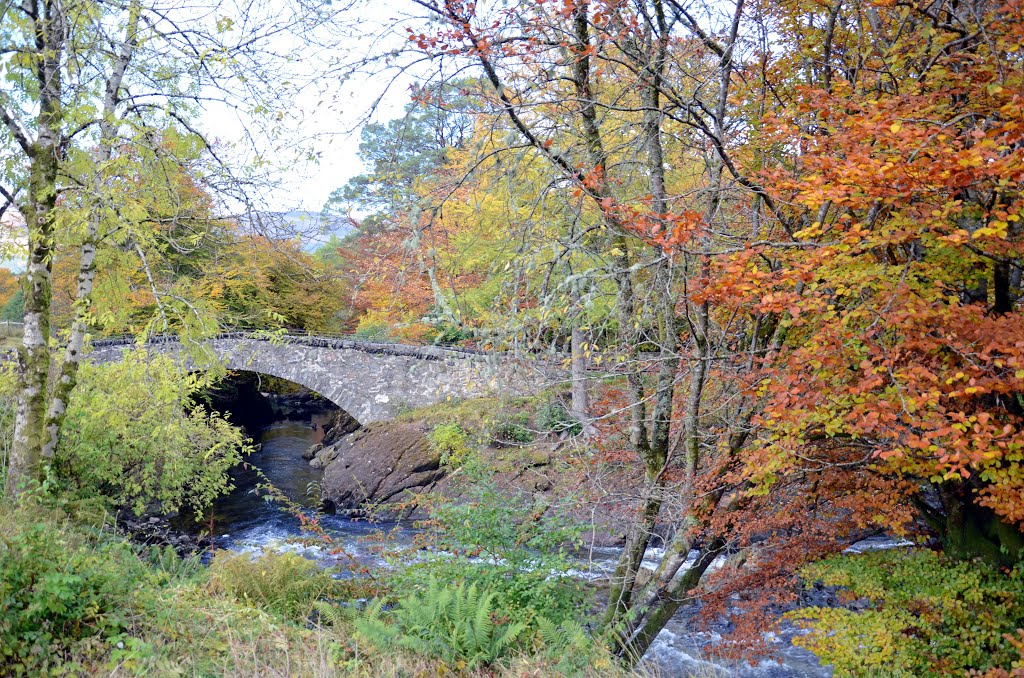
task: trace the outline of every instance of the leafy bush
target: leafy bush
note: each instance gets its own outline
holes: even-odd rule
[[[428,441],[433,451],[439,454],[442,464],[452,467],[459,467],[465,462],[470,453],[469,439],[466,433],[457,423],[445,423],[435,427],[428,435]]]
[[[527,427],[529,423],[529,416],[525,413],[514,413],[502,412],[498,417],[489,427],[488,432],[491,439],[498,443],[528,443],[533,439],[533,435]]]
[[[847,597],[869,599],[874,607],[858,613],[844,608],[813,608],[788,614],[812,632],[794,641],[814,652],[843,675],[940,676],[1011,667],[1021,656],[1008,635],[1024,626],[1024,564],[1007,573],[979,562],[950,561],[928,550],[904,551],[900,550],[831,558],[806,567],[801,574],[809,581],[821,580],[827,585],[845,587]]]
[[[436,336],[433,340],[434,344],[442,345],[447,344],[454,344],[472,339],[473,335],[471,330],[453,325],[447,324],[437,328],[438,332]]]
[[[255,559],[248,554],[219,551],[210,564],[208,590],[216,595],[227,595],[240,602],[298,620],[306,619],[313,609],[315,601],[333,592],[335,582],[329,573],[310,560],[291,552],[280,553],[269,551]]]
[[[72,657],[91,654],[87,646],[119,634],[129,626],[135,602],[139,568],[135,554],[124,544],[104,544],[94,549],[81,549],[68,532],[42,522],[32,522],[5,534],[0,540],[0,665],[8,667],[11,674],[41,674],[54,667],[64,665],[64,669],[73,672]]]
[[[570,414],[564,405],[558,401],[549,401],[542,406],[538,413],[537,422],[539,427],[543,430],[558,434],[565,432],[573,436],[579,435],[583,429],[582,424]]]
[[[104,495],[119,505],[129,505],[139,513],[155,501],[165,512],[187,506],[200,513],[213,499],[231,489],[228,471],[250,451],[243,432],[218,415],[192,405],[189,399],[200,383],[198,377],[187,374],[170,357],[132,353],[117,364],[101,366],[82,365],[79,385],[69,406],[56,460],[58,476],[81,495]]]
[[[494,605],[497,596],[493,592],[481,591],[475,584],[444,587],[432,578],[427,587],[403,597],[388,611],[384,612],[385,600],[381,598],[370,604],[362,614],[353,617],[353,626],[362,637],[380,649],[406,649],[422,655],[439,658],[461,669],[492,664],[515,648],[515,644],[526,628],[526,624],[500,619]]]

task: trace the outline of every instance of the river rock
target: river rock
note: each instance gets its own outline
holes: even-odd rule
[[[366,505],[404,502],[416,495],[429,493],[455,501],[472,500],[470,488],[463,475],[441,466],[439,455],[432,451],[426,438],[429,428],[424,421],[399,421],[371,423],[331,443],[332,426],[324,446],[310,463],[313,468],[326,468],[321,484],[322,498],[341,515],[363,516]],[[477,452],[494,471],[493,480],[496,491],[516,505],[531,506],[535,500],[558,503],[578,524],[586,526],[584,539],[593,546],[620,546],[624,540],[628,517],[635,515],[636,505],[629,498],[642,479],[642,471],[629,464],[614,468],[601,479],[602,493],[584,492],[580,466],[570,463],[574,451],[548,438],[523,446],[508,447],[486,446]],[[425,515],[423,508],[409,512],[401,511],[397,517],[418,518]],[[343,415],[338,415],[338,431],[351,430],[351,425],[342,423]],[[384,511],[382,517],[395,517],[397,513]]]
[[[337,444],[316,451],[314,458],[310,462],[311,467],[319,469],[324,469],[337,458],[339,452]]]
[[[345,436],[354,432],[360,428],[359,422],[352,417],[349,413],[340,409],[336,409],[333,413],[331,418],[328,422],[324,424],[324,436],[321,442],[324,447],[333,445],[339,441]]]
[[[372,423],[320,452],[316,461],[333,453],[333,459],[327,463],[322,484],[322,497],[339,510],[355,509],[367,504],[382,504],[402,502],[419,493],[429,491],[445,474],[440,463],[440,455],[432,449],[426,438],[422,424],[409,422],[397,423]]]
[[[529,450],[527,456],[527,460],[531,466],[546,466],[550,465],[552,458],[552,454],[550,449],[536,447]]]
[[[149,515],[137,516],[130,512],[119,512],[116,516],[116,524],[121,533],[127,536],[129,540],[140,545],[162,547],[171,546],[180,556],[185,557],[208,548],[212,543],[208,537],[190,534],[177,527],[172,526],[165,515],[155,516]]]

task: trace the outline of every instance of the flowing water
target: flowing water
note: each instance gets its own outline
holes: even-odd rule
[[[820,666],[812,654],[792,646],[790,642],[796,631],[791,628],[780,632],[775,639],[778,659],[761,661],[755,666],[715,660],[701,649],[705,644],[718,642],[726,626],[695,633],[688,622],[696,610],[684,609],[672,619],[653,644],[646,658],[654,674],[667,678],[671,676],[741,676],[774,678],[831,676],[831,671]],[[297,518],[253,492],[260,480],[256,471],[242,467],[234,472],[236,490],[215,504],[213,534],[217,547],[254,552],[266,549],[296,549],[309,557],[343,569],[346,563],[335,557],[328,557],[318,550],[294,546],[287,541],[302,534]],[[256,438],[263,446],[247,460],[251,465],[261,469],[271,483],[291,499],[311,511],[317,510],[317,487],[322,471],[311,468],[301,453],[323,438],[322,426],[330,416],[324,414],[305,421],[278,421],[263,429]],[[347,552],[366,565],[384,565],[376,552],[374,536],[384,531],[400,543],[411,543],[415,532],[411,526],[397,523],[369,523],[340,516],[323,514],[319,519],[323,527],[344,546]],[[613,569],[618,556],[618,549],[594,548],[582,558],[576,575],[588,578],[604,577]],[[659,554],[652,549],[647,565],[653,566]]]
[[[344,566],[314,549],[304,549],[288,544],[289,540],[301,535],[300,523],[297,517],[281,508],[280,504],[265,500],[265,494],[254,491],[261,481],[253,467],[259,468],[271,484],[305,509],[313,513],[319,504],[318,484],[322,476],[322,471],[311,467],[301,454],[323,439],[323,425],[331,418],[327,413],[305,421],[280,420],[263,429],[254,439],[262,446],[247,459],[249,467],[236,468],[232,474],[236,488],[232,493],[218,500],[214,507],[213,537],[217,548],[258,551],[269,548],[303,550],[305,555],[323,561],[325,566]],[[370,523],[330,514],[319,514],[320,523],[333,536],[339,538],[346,550],[366,565],[381,565],[370,538],[382,531],[394,531],[396,540],[411,541],[413,531],[393,523]]]

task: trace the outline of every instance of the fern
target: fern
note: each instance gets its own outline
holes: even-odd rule
[[[357,617],[357,611],[354,605],[342,606],[337,605],[323,601],[316,601],[314,604],[314,610],[318,613],[319,617],[326,625],[335,627],[340,626],[345,623],[351,623]]]
[[[462,663],[471,668],[495,663],[516,647],[516,642],[528,627],[522,623],[499,623],[495,621],[493,607],[495,596],[492,592],[481,592],[476,585],[447,587],[431,579],[427,588],[400,599],[392,610],[385,612],[383,600],[375,600],[360,614],[352,619],[353,627],[362,638],[382,650],[405,649],[416,653],[439,658],[451,663]],[[344,619],[346,614],[331,606],[317,605],[322,615],[333,623]]]
[[[595,655],[602,644],[595,641],[582,625],[573,620],[565,620],[559,624],[539,616],[536,621],[537,629],[544,646],[544,654],[555,662],[561,672],[572,675],[582,672],[590,665],[592,659],[600,660],[605,659]]]

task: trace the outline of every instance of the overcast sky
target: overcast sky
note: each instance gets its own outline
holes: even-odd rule
[[[222,146],[222,155],[241,165],[251,161],[256,152],[264,154],[275,166],[273,174],[281,186],[250,196],[257,208],[272,211],[308,210],[319,211],[331,192],[364,170],[358,156],[359,134],[366,119],[382,121],[401,116],[409,97],[409,86],[428,75],[426,67],[414,67],[408,73],[396,75],[394,71],[374,75],[362,74],[345,81],[334,73],[325,76],[320,73],[328,64],[361,59],[372,50],[380,51],[405,44],[404,26],[411,6],[403,0],[389,0],[385,2],[363,2],[355,13],[342,19],[351,38],[336,40],[346,50],[312,47],[296,38],[285,38],[273,45],[276,51],[296,55],[298,60],[282,67],[282,72],[291,82],[306,81],[303,91],[282,109],[284,129],[273,135],[254,131],[262,128],[239,107],[216,103],[208,105],[202,115],[201,128]],[[315,153],[316,162],[303,157]],[[370,38],[384,34],[383,41]]]

